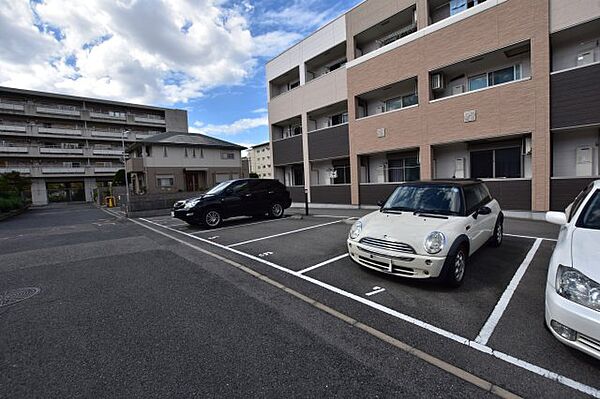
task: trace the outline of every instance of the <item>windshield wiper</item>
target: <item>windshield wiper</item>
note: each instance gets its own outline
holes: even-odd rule
[[[404,207],[387,207],[385,208],[381,208],[381,212],[388,213],[396,213],[401,214],[403,210],[404,211],[410,211],[412,210]]]

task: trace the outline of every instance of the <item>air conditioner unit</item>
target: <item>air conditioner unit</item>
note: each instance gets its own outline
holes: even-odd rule
[[[591,146],[583,146],[576,149],[576,176],[592,176],[593,158],[593,150]]]
[[[454,177],[460,179],[465,178],[465,158],[456,158],[455,163],[455,170]]]
[[[434,90],[440,90],[445,88],[444,75],[441,73],[436,73],[431,75],[431,89]]]

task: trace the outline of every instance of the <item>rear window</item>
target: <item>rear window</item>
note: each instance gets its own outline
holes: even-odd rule
[[[583,210],[579,219],[576,225],[578,227],[590,229],[600,230],[600,190],[596,190],[596,192],[592,196]]]

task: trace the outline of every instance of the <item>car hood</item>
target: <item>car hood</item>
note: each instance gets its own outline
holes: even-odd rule
[[[449,247],[456,237],[453,232],[457,230],[456,226],[462,223],[462,217],[450,216],[446,218],[414,215],[412,212],[392,213],[386,213],[378,211],[370,214],[362,218],[363,228],[361,234],[361,238],[366,237],[370,237],[405,243],[411,245],[419,254],[425,254],[423,246],[424,241],[427,235],[433,231],[439,231],[445,234],[447,239],[447,245],[439,255],[446,253]]]
[[[593,280],[600,283],[600,265],[597,260],[600,259],[600,235],[600,230],[576,228],[573,234],[571,242],[572,266]]]

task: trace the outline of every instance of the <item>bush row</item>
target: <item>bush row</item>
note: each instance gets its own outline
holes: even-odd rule
[[[6,212],[17,209],[22,208],[24,204],[20,197],[16,196],[0,196],[0,212]]]

